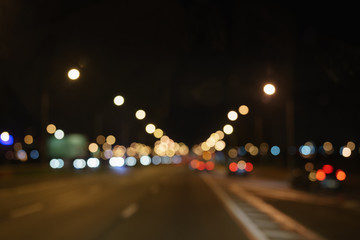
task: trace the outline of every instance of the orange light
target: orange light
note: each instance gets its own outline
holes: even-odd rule
[[[212,154],[210,152],[206,151],[204,153],[203,151],[202,157],[203,159],[209,161],[207,160],[211,160],[212,156]]]
[[[205,168],[205,163],[201,161],[200,160],[197,168],[197,169],[201,171],[203,171]]]
[[[198,160],[194,159],[190,162],[190,166],[194,169],[198,169],[197,168],[199,164]]]
[[[337,180],[342,181],[344,181],[346,179],[346,175],[345,172],[339,169],[338,171],[337,169],[336,176]]]
[[[249,162],[246,163],[245,171],[250,172],[253,170],[253,164]]]
[[[317,171],[316,174],[316,179],[319,181],[321,181],[325,180],[326,176],[326,175],[324,170],[321,169]]]
[[[209,171],[213,170],[215,165],[214,166],[214,162],[210,161],[209,161],[207,162],[206,163],[206,169]]]
[[[238,169],[237,164],[234,162],[233,162],[229,164],[229,170],[232,172],[236,172]]]
[[[327,164],[323,166],[323,169],[326,174],[331,174],[332,173],[334,169],[332,165]]]

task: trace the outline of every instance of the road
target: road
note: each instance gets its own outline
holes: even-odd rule
[[[356,201],[340,201],[337,196],[321,196],[290,189],[285,182],[250,178],[227,177],[221,170],[209,174],[191,171],[183,166],[154,166],[148,167],[116,170],[86,171],[68,174],[60,174],[36,181],[30,176],[28,182],[23,177],[23,183],[0,188],[0,239],[207,239],[353,239],[358,233],[357,227],[360,211]]]

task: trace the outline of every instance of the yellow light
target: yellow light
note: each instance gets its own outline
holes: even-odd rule
[[[251,146],[249,150],[250,155],[254,156],[258,155],[259,149],[255,146]]]
[[[228,124],[224,126],[223,129],[224,133],[228,135],[231,135],[229,134],[233,133],[233,127],[230,125]]]
[[[109,144],[105,142],[102,147],[102,148],[104,151],[111,150],[111,145],[109,145]]]
[[[99,135],[98,137],[97,135],[96,142],[100,145],[104,144],[106,140],[104,136],[103,135]]]
[[[236,158],[238,153],[236,149],[234,148],[233,148],[229,150],[228,153],[229,157],[232,158]]]
[[[203,151],[207,151],[210,150],[210,146],[208,146],[206,142],[204,142],[201,144],[201,148]]]
[[[96,143],[92,143],[88,145],[90,146],[88,148],[90,152],[94,153],[98,151],[98,145]]]
[[[145,111],[140,109],[141,110],[137,110],[135,114],[136,118],[139,120],[143,120],[146,116],[146,115]]]
[[[30,135],[26,135],[24,138],[24,142],[29,145],[33,143],[33,137]]]
[[[333,150],[333,146],[331,142],[324,142],[323,147],[323,148],[325,151],[326,152],[331,152]]]
[[[351,141],[349,141],[346,146],[347,147],[352,151],[354,151],[356,146],[355,147],[355,143]]]
[[[106,141],[109,145],[113,145],[116,141],[116,139],[113,135],[109,135],[106,139]]]
[[[219,129],[216,133],[219,137],[219,139],[223,139],[224,137],[224,132],[220,130]]]
[[[145,129],[148,134],[153,134],[155,132],[156,128],[154,124],[150,124],[146,125]]]
[[[209,147],[214,147],[216,143],[216,139],[215,141],[214,139],[210,137],[210,138],[207,139],[206,142]]]
[[[234,121],[238,118],[238,116],[237,112],[233,111],[229,111],[228,115],[227,116],[229,120]]]
[[[154,133],[154,136],[157,138],[161,138],[163,135],[163,131],[160,129],[156,129]]]
[[[212,154],[210,152],[207,151],[203,152],[202,157],[202,158],[207,161],[211,160],[212,156]]]
[[[78,69],[72,69],[68,71],[68,78],[71,80],[76,80],[80,77],[80,73]]]
[[[46,129],[49,134],[54,134],[56,130],[56,126],[53,124],[49,124]]]
[[[124,104],[125,100],[124,99],[121,95],[119,95],[115,97],[113,101],[116,106],[120,106]]]
[[[273,95],[275,93],[276,89],[274,85],[272,84],[266,84],[263,88],[263,92],[264,90],[265,94],[269,95]]]
[[[225,142],[221,140],[217,142],[216,141],[215,148],[217,151],[222,151],[226,146]]]
[[[238,112],[242,115],[247,115],[249,111],[249,108],[245,105],[241,105],[238,110],[240,111]]]
[[[252,143],[249,143],[245,144],[245,150],[248,152],[250,152],[250,148],[254,145]]]

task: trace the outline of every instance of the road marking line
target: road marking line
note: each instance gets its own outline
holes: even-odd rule
[[[45,208],[44,207],[42,203],[34,203],[36,204],[29,205],[25,207],[12,211],[10,215],[11,218],[17,218],[31,214],[37,212],[41,211]]]
[[[253,206],[265,213],[284,226],[296,232],[307,239],[316,240],[320,240],[325,239],[307,228],[295,220],[291,218],[269,204],[265,202],[261,199],[250,193],[237,185],[233,184],[230,186],[230,190],[242,199],[243,199]]]
[[[132,216],[138,209],[138,205],[136,203],[132,203],[134,204],[131,204],[126,208],[123,210],[121,214],[123,218],[128,218]]]
[[[214,192],[222,202],[224,204],[225,208],[236,221],[240,227],[244,230],[246,235],[251,239],[262,240],[269,240],[269,239],[251,220],[242,210],[242,209],[238,207],[234,201],[216,184],[214,180],[209,177],[211,176],[205,175],[200,175],[202,178]]]

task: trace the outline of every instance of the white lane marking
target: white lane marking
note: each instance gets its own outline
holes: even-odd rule
[[[220,199],[231,216],[233,216],[236,221],[245,232],[247,236],[251,239],[262,240],[267,240],[269,239],[258,227],[236,204],[215,182],[215,181],[210,178],[210,176],[206,175],[200,175],[202,178]]]
[[[13,218],[17,218],[21,217],[37,212],[41,211],[45,208],[44,207],[42,203],[34,203],[36,204],[29,205],[13,211],[10,213],[10,217]]]
[[[134,204],[131,204],[123,210],[121,214],[123,218],[128,218],[132,216],[138,209],[138,205],[136,203],[132,203]]]
[[[239,197],[266,214],[271,217],[276,221],[304,237],[305,239],[320,240],[325,239],[320,236],[293,219],[278,210],[271,205],[265,202],[261,199],[252,194],[245,190],[241,187],[235,184],[232,184],[229,189]]]

